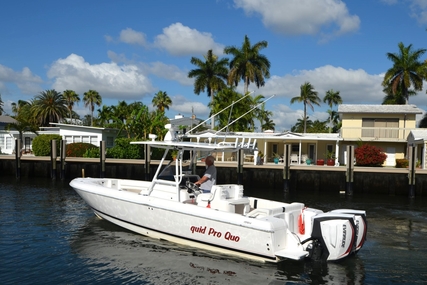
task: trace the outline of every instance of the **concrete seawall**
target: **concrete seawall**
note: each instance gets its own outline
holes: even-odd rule
[[[409,190],[407,169],[385,168],[355,167],[353,188],[355,195],[362,193],[369,193],[407,196]],[[346,169],[343,165],[338,167],[324,166],[291,165],[291,176],[289,186],[292,191],[326,191],[336,192],[345,190],[345,181]],[[283,189],[283,165],[269,164],[261,165],[245,164],[243,170],[243,183],[245,188],[262,189],[274,189],[279,190]],[[107,159],[105,165],[105,177],[128,179],[145,179],[144,160],[116,159]],[[100,177],[100,159],[82,158],[65,158],[64,179],[70,180],[76,177],[81,177],[84,169],[84,177]],[[52,165],[49,157],[22,156],[21,161],[21,177],[45,177],[52,180]],[[236,162],[216,162],[218,175],[217,179],[221,184],[230,183],[237,183],[237,167]],[[0,179],[16,177],[16,162],[14,156],[0,155]],[[427,196],[427,170],[417,169],[416,174],[415,196]],[[158,167],[159,161],[151,161],[150,172],[152,176]],[[56,179],[60,179],[61,175],[60,163],[58,158],[56,170]],[[197,167],[197,174],[202,175],[205,168],[203,163],[199,163]]]

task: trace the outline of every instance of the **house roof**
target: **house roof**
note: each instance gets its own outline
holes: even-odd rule
[[[377,105],[349,104],[342,104],[338,106],[338,113],[384,113],[407,114],[422,114],[423,110],[419,108],[415,105]]]
[[[17,121],[13,118],[9,116],[1,115],[0,116],[0,123],[4,123],[6,124],[13,123],[17,123]]]
[[[409,143],[415,141],[427,141],[427,129],[415,129],[410,132],[407,138],[407,140]]]

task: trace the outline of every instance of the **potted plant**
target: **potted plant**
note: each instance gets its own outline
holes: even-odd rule
[[[176,160],[178,154],[178,150],[175,149],[171,151],[171,156],[173,160]]]
[[[311,165],[312,163],[312,159],[311,158],[307,158],[305,162],[306,162],[307,165]]]
[[[327,161],[327,165],[330,166],[334,166],[335,164],[335,153],[331,151],[327,151],[325,155]]]
[[[278,163],[281,157],[280,156],[278,153],[273,153],[273,160],[275,164],[279,164]]]

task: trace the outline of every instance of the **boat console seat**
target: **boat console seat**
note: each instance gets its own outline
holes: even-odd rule
[[[211,209],[215,209],[223,211],[237,213],[242,215],[247,213],[250,209],[250,202],[248,198],[243,196],[243,185],[228,184],[226,185],[216,185],[212,187],[211,193],[206,193],[198,195],[197,200],[197,205],[206,207],[209,203]]]

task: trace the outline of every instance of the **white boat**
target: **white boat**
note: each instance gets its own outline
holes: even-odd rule
[[[223,152],[236,151],[252,145],[242,143],[189,142],[177,141],[174,136],[174,131],[170,130],[165,141],[147,141],[133,142],[139,144],[147,144],[151,147],[162,148],[165,152],[152,181],[99,178],[76,178],[69,183],[91,208],[97,216],[139,234],[217,252],[268,262],[277,262],[283,259],[291,259],[298,260],[306,258],[317,260],[340,260],[359,251],[366,240],[367,224],[365,210],[339,209],[325,213],[320,210],[307,207],[302,203],[286,203],[254,197],[245,197],[242,185],[234,184],[214,185],[210,193],[200,193],[193,183],[200,178],[194,174],[196,152]],[[167,154],[171,150],[178,150],[177,160],[161,171]],[[190,157],[190,163],[186,165],[184,157]]]

